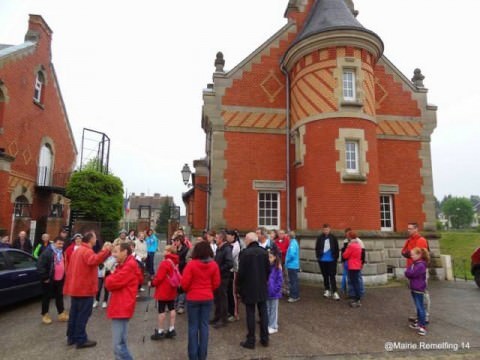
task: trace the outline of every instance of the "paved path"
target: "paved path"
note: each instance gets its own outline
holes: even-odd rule
[[[321,298],[322,288],[304,283],[301,288],[301,301],[291,304],[281,299],[279,319],[280,332],[272,335],[270,348],[259,347],[253,351],[240,348],[238,343],[243,340],[246,333],[243,307],[241,313],[242,319],[220,330],[210,329],[209,359],[295,359],[366,359],[418,357],[428,359],[480,359],[480,290],[471,282],[433,282],[431,286],[432,310],[429,334],[425,337],[420,337],[407,327],[407,317],[412,311],[412,304],[409,293],[404,284],[375,288],[367,288],[367,294],[360,309],[350,309],[345,301],[336,302]],[[56,322],[49,326],[40,323],[40,303],[38,299],[0,310],[0,360],[65,359],[112,359],[110,322],[105,316],[105,310],[95,308],[87,328],[89,337],[99,342],[96,348],[77,350],[66,345],[65,324]],[[129,345],[135,359],[187,359],[186,315],[177,316],[177,328],[178,336],[175,340],[151,341],[150,336],[156,323],[156,311],[153,300],[143,296],[138,302],[135,315],[130,324]],[[438,346],[449,349],[425,351],[411,348],[415,346],[419,348],[426,346]],[[392,352],[385,351],[385,343],[393,343],[398,348]],[[399,347],[410,347],[411,350],[400,350]],[[458,352],[453,350],[453,346],[459,346]]]

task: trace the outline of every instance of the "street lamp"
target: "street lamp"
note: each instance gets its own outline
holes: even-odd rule
[[[210,184],[197,184],[193,185],[189,183],[192,173],[188,165],[189,164],[184,164],[184,165],[181,171],[182,177],[182,179],[184,183],[187,187],[193,187],[200,190],[205,192],[210,193]]]
[[[185,185],[187,185],[189,184],[189,180],[192,173],[188,165],[189,164],[184,164],[184,165],[181,171],[183,181]]]

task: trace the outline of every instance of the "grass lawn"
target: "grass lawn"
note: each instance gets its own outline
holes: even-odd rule
[[[476,232],[449,232],[441,232],[442,236],[440,242],[441,254],[447,254],[452,256],[454,269],[454,273],[457,278],[464,278],[466,272],[467,278],[472,280],[473,278],[470,272],[470,266],[471,256],[474,250],[480,246],[480,233]]]

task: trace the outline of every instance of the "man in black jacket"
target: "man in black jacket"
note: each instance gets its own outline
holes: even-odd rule
[[[325,298],[331,297],[335,300],[341,300],[337,291],[336,279],[337,267],[337,262],[339,255],[339,250],[338,241],[335,235],[330,232],[330,226],[324,223],[322,233],[318,238],[317,236],[315,251],[316,249],[316,256],[319,263],[320,269],[323,277],[325,290],[324,295]]]
[[[215,314],[212,322],[215,328],[225,327],[228,323],[227,319],[228,317],[228,285],[233,264],[232,249],[231,245],[227,242],[227,235],[225,231],[221,231],[216,234],[216,239],[217,249],[215,255],[215,260],[219,266],[221,279],[221,285],[214,291]]]
[[[54,242],[47,247],[38,258],[37,268],[42,284],[43,295],[42,300],[42,323],[51,325],[52,321],[49,315],[49,307],[50,299],[53,295],[56,301],[56,306],[58,314],[58,320],[64,322],[68,321],[68,316],[64,309],[63,294],[63,289],[65,269],[65,264],[63,250],[64,241],[61,237],[57,237]]]
[[[33,248],[32,244],[25,231],[20,231],[20,232],[18,236],[14,241],[12,245],[12,247],[17,249],[22,250],[30,254],[32,254]]]
[[[252,232],[246,235],[245,240],[246,248],[240,253],[238,278],[239,292],[243,302],[246,307],[247,334],[246,341],[240,343],[241,346],[250,349],[255,349],[255,307],[257,304],[260,318],[260,343],[265,347],[269,345],[268,324],[268,318],[266,302],[268,298],[268,281],[270,270],[270,266],[268,258],[268,251],[259,246],[257,235]]]

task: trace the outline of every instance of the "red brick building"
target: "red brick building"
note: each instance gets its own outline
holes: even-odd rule
[[[194,182],[210,184],[210,193],[194,188],[183,197],[193,229],[231,227],[246,231],[258,227],[295,229],[302,239],[303,268],[314,272],[316,265],[310,241],[326,222],[338,231],[348,227],[358,229],[370,242],[372,248],[370,262],[372,275],[385,275],[387,266],[393,268],[403,265],[395,250],[386,249],[393,243],[396,249],[402,242],[407,222],[417,221],[422,230],[435,230],[435,217],[430,148],[430,137],[436,125],[436,107],[428,104],[422,74],[418,69],[411,80],[399,71],[383,54],[384,46],[380,37],[359,23],[352,0],[289,0],[285,14],[287,24],[230,71],[225,72],[223,54],[217,54],[212,82],[203,93],[202,127],[206,134],[206,158],[194,163],[195,173]],[[384,246],[386,238],[397,239]]]
[[[51,51],[52,31],[40,15],[30,15],[24,43],[17,45],[0,45],[0,231],[15,235],[21,230],[36,229],[36,234],[29,234],[32,240],[45,231],[55,236],[68,217],[68,200],[64,196],[65,186],[75,165],[77,151],[53,64]]]

